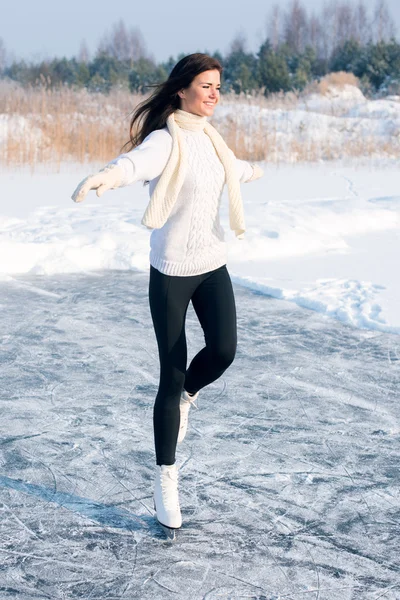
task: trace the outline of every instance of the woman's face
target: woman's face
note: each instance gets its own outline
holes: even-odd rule
[[[219,101],[220,95],[220,72],[216,69],[205,71],[195,77],[188,88],[185,88],[178,92],[180,99],[180,109],[200,116],[212,116],[216,105]]]

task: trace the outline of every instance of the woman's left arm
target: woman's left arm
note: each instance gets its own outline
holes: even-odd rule
[[[252,181],[261,177],[264,175],[264,172],[259,165],[255,164],[236,158],[236,157],[232,150],[229,149],[234,159],[236,166],[236,168],[240,183],[244,183]]]

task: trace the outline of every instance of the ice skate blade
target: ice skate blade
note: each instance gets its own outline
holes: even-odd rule
[[[177,529],[166,526],[161,523],[157,520],[157,521],[161,528],[164,532],[168,540],[172,541],[176,540],[176,533]]]
[[[171,540],[171,541],[176,539],[176,532],[178,528],[175,528],[169,527],[165,525],[160,522],[155,514],[155,519],[156,521],[164,532],[167,538],[167,539]],[[156,514],[156,507],[154,499],[153,498],[153,502],[154,510]]]

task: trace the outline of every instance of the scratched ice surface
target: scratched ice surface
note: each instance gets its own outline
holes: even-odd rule
[[[0,284],[1,396],[0,449],[0,599],[81,599],[90,600],[175,598],[216,600],[221,598],[345,600],[400,599],[399,562],[399,421],[400,345],[398,336],[352,328],[315,313],[235,285],[240,340],[235,361],[221,379],[201,391],[198,411],[191,411],[189,436],[179,448],[181,502],[184,524],[174,543],[166,541],[154,520],[152,506],[153,461],[152,406],[158,384],[158,356],[147,300],[148,273],[114,271],[74,275],[44,276],[24,275]],[[186,319],[189,359],[202,347],[202,332],[191,305]]]

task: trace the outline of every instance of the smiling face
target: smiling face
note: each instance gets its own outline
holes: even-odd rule
[[[195,77],[188,88],[183,89],[178,92],[180,99],[180,109],[200,116],[212,116],[215,108],[220,98],[220,72],[216,69],[205,71]]]

